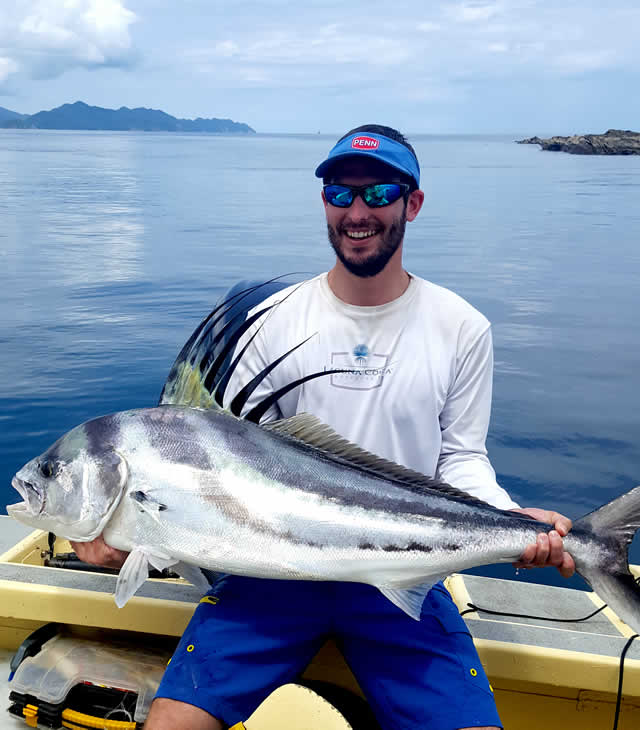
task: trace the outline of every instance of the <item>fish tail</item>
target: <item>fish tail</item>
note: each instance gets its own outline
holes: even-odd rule
[[[574,530],[585,529],[594,534],[598,540],[609,544],[611,549],[607,563],[599,565],[587,560],[576,560],[577,569],[595,591],[610,607],[616,614],[636,632],[640,633],[640,589],[629,568],[628,557],[628,550],[636,532],[640,527],[640,485],[580,519],[574,524]]]

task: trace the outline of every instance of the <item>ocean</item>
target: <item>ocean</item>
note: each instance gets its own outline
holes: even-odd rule
[[[242,279],[263,280],[283,273],[314,274],[332,265],[315,168],[339,135],[218,135],[0,130],[0,508],[18,499],[9,482],[16,470],[76,424],[107,412],[155,404],[173,359],[195,326],[230,286]],[[640,157],[583,157],[542,151],[536,146],[514,144],[514,136],[409,136],[421,160],[425,206],[406,232],[405,261],[408,271],[454,290],[483,312],[493,323],[495,354],[494,402],[487,449],[501,483],[521,505],[553,508],[575,518],[640,483]],[[515,579],[565,584],[555,571],[516,571],[509,565],[473,571]],[[635,539],[631,559],[640,563],[640,539]]]

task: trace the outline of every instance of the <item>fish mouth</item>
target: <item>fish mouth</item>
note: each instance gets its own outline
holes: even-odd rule
[[[45,506],[45,496],[36,485],[30,482],[14,476],[11,483],[18,492],[24,501],[16,504],[7,506],[7,511],[11,510],[14,514],[20,512],[27,513],[35,516],[41,514]]]

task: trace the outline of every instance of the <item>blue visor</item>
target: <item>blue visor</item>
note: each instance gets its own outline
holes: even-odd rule
[[[350,135],[336,144],[330,152],[326,160],[319,165],[315,172],[316,177],[324,177],[336,162],[351,157],[365,157],[373,159],[397,170],[413,179],[418,187],[420,182],[420,168],[417,160],[407,147],[402,144],[382,135],[371,133],[359,132]]]

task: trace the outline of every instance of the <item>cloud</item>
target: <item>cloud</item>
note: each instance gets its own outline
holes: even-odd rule
[[[0,85],[12,74],[18,70],[18,64],[10,58],[4,57],[0,57]]]
[[[408,46],[387,35],[378,28],[355,28],[349,25],[329,24],[308,28],[290,27],[269,28],[254,34],[238,34],[232,38],[228,37],[214,41],[209,45],[189,49],[183,52],[183,62],[195,72],[210,75],[212,82],[220,86],[230,87],[237,83],[266,84],[281,87],[299,86],[300,84],[325,86],[363,77],[363,68],[372,68],[371,72],[364,77],[383,78],[395,73],[410,60]]]
[[[22,76],[33,79],[54,78],[73,68],[92,69],[107,66],[130,66],[136,60],[128,27],[137,19],[136,15],[123,4],[124,0],[18,0],[0,10],[0,45],[3,55],[0,59],[0,87]]]
[[[227,39],[217,42],[211,47],[187,51],[186,56],[212,62],[217,58],[233,58],[234,63],[271,66],[287,66],[300,64],[315,65],[323,67],[329,65],[359,63],[370,65],[397,65],[408,60],[408,50],[394,38],[386,36],[382,31],[367,32],[333,24],[312,31],[296,28],[273,29],[252,37],[237,40]]]
[[[575,0],[437,0],[418,9],[410,0],[396,0],[394,15],[383,18],[369,6],[366,13],[358,0],[348,6],[340,5],[340,14],[332,12],[333,0],[320,3],[311,1],[295,13],[273,13],[275,1],[269,2],[270,10],[247,0],[237,0],[235,7],[180,54],[170,56],[188,73],[206,75],[210,88],[317,88],[361,92],[374,88],[373,80],[391,87],[391,97],[411,85],[399,83],[406,78],[417,86],[411,97],[431,97],[435,79],[439,96],[444,83],[493,78],[560,78],[601,70],[636,69],[640,60],[634,30],[640,21],[640,11],[628,7],[626,0],[613,0],[605,12],[596,0],[585,0],[577,7]]]
[[[579,51],[571,53],[561,54],[555,59],[556,66],[563,72],[571,74],[577,74],[605,69],[616,64],[618,57],[616,52],[612,50],[602,50],[598,51]]]
[[[486,21],[499,14],[503,9],[503,3],[498,2],[494,3],[478,2],[471,1],[461,3],[451,6],[448,11],[450,15],[455,22],[468,23],[474,23]]]
[[[426,33],[436,32],[441,29],[441,25],[437,23],[430,21],[426,21],[424,22],[418,23],[416,27],[418,31]]]

